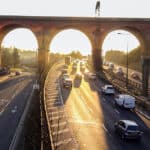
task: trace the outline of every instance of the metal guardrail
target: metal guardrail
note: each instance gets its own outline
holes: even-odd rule
[[[118,80],[117,78],[113,76],[113,73],[112,76],[110,72],[109,74],[107,71],[102,72],[104,73],[99,74],[99,77],[104,80],[107,81],[111,82],[116,89],[121,92],[127,93],[135,97],[136,99],[136,103],[138,106],[144,108],[148,113],[150,110],[150,100],[149,102],[148,98],[144,97],[141,96],[141,92],[140,90],[142,89],[137,89],[133,90],[132,88],[132,90],[125,88],[125,80],[123,79]],[[136,93],[139,92],[138,94]]]

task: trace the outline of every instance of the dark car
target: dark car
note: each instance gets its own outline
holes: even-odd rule
[[[20,71],[16,71],[15,73],[16,77],[17,75],[21,75],[21,72]]]
[[[140,140],[141,138],[142,133],[139,128],[138,124],[134,121],[128,120],[119,120],[119,121],[115,123],[115,129],[116,133],[118,133],[121,137],[123,139],[135,139]]]

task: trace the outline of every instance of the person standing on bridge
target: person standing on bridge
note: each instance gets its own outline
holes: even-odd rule
[[[100,0],[98,0],[96,3],[95,11],[95,15],[100,16]]]

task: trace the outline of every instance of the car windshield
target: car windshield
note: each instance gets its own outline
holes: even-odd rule
[[[107,87],[107,89],[113,89],[113,87]]]
[[[132,125],[131,127],[131,125],[127,127],[127,130],[136,131],[138,130],[138,126],[134,126]]]
[[[64,75],[64,78],[69,78],[69,75]]]

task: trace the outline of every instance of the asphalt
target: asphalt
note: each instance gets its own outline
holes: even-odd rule
[[[150,137],[150,121],[144,118],[136,112],[115,107],[114,102],[114,96],[108,96],[101,93],[101,87],[107,83],[98,79],[95,81],[90,81],[83,76],[83,80],[78,83],[74,83],[72,90],[66,89],[62,87],[64,104],[65,105],[65,109],[70,127],[72,129],[75,138],[79,145],[79,149],[86,150],[124,150],[150,150],[150,145],[149,141]],[[132,140],[122,140],[114,131],[114,125],[116,121],[121,119],[127,119],[136,121],[139,125],[143,133],[142,137],[141,142],[139,142]],[[75,72],[73,75],[71,72],[71,66],[69,69],[74,82]]]
[[[26,103],[28,99],[29,94],[32,88],[33,80],[31,76],[32,75],[21,75],[16,78],[3,82],[0,85],[0,127],[0,149],[3,150],[8,150],[11,142],[14,135],[20,119],[24,110]]]

